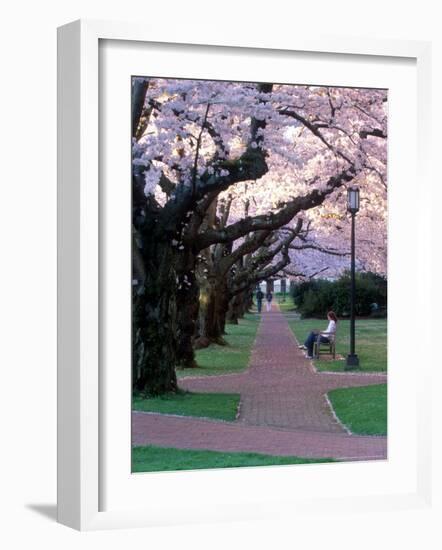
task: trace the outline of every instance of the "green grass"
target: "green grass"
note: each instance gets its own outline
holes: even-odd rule
[[[287,296],[285,302],[280,303],[277,301],[278,304],[281,312],[285,313],[286,312],[295,312],[296,310],[295,306],[291,297]]]
[[[133,410],[140,411],[155,412],[165,414],[173,414],[181,416],[189,416],[211,418],[227,421],[234,421],[236,416],[240,399],[240,394],[208,393],[181,392],[176,394],[168,394],[164,396],[152,398],[143,398],[136,396],[133,399]]]
[[[255,339],[260,317],[249,313],[245,318],[240,320],[238,325],[234,325],[226,324],[226,330],[227,334],[223,337],[228,342],[228,346],[212,345],[207,348],[196,351],[196,359],[198,367],[191,369],[177,370],[177,377],[182,378],[188,376],[217,375],[240,372],[246,369],[249,362],[251,350]]]
[[[387,372],[387,319],[366,319],[360,320],[356,319],[356,353],[358,354],[360,362],[360,370],[368,372]],[[298,320],[288,319],[289,324],[297,339],[302,344],[311,330],[316,329],[325,330],[327,326],[327,320],[310,319]],[[349,352],[349,320],[339,320],[338,325],[336,348],[337,353],[345,357]],[[314,361],[316,368],[321,371],[343,371],[345,366],[345,361],[340,360],[332,361],[325,361],[320,359]]]
[[[387,435],[387,384],[380,384],[374,385],[350,388],[341,388],[330,391],[328,395],[336,414],[342,423],[348,427],[354,434],[369,435]]]
[[[145,472],[221,468],[280,465],[335,462],[333,459],[310,459],[291,456],[275,456],[255,453],[235,452],[222,452],[202,450],[192,450],[160,447],[154,446],[145,446],[141,447],[134,447],[132,451],[132,472]]]

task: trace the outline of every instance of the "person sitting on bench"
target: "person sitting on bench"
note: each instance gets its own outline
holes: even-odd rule
[[[326,344],[330,343],[329,335],[335,334],[338,320],[336,314],[332,311],[328,311],[327,318],[329,322],[326,331],[311,331],[306,340],[304,344],[298,347],[307,351],[306,356],[309,359],[313,359],[313,351],[315,340],[316,342],[318,338],[318,334],[320,334],[320,342]]]

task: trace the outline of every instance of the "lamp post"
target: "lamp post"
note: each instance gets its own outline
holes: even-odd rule
[[[351,215],[351,282],[350,305],[350,312],[351,316],[350,321],[350,352],[347,357],[345,370],[351,370],[359,367],[359,359],[355,351],[355,296],[356,292],[355,281],[355,216],[359,209],[359,188],[354,186],[347,189],[347,208]]]

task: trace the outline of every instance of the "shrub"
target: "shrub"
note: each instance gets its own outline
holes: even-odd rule
[[[345,272],[340,278],[333,281],[322,279],[307,281],[296,284],[292,290],[292,297],[299,311],[303,317],[313,317],[318,316],[323,317],[330,310],[335,311],[338,316],[343,317],[350,316],[350,272]],[[366,316],[371,315],[379,317],[386,316],[387,298],[387,280],[376,273],[356,273],[356,291],[355,312],[357,316]]]

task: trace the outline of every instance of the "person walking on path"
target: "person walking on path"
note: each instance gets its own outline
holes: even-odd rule
[[[329,343],[330,341],[329,337],[335,334],[338,320],[336,314],[332,311],[328,311],[327,318],[329,322],[326,331],[311,331],[304,343],[298,347],[307,351],[306,356],[309,359],[313,359],[313,350],[314,344],[317,339],[319,334],[321,343]]]
[[[262,291],[261,291],[259,287],[258,290],[256,294],[257,305],[258,313],[261,313],[262,307],[262,302],[264,295]]]
[[[269,290],[266,296],[267,304],[267,310],[268,312],[271,311],[271,305],[273,297],[271,290],[270,292]]]

